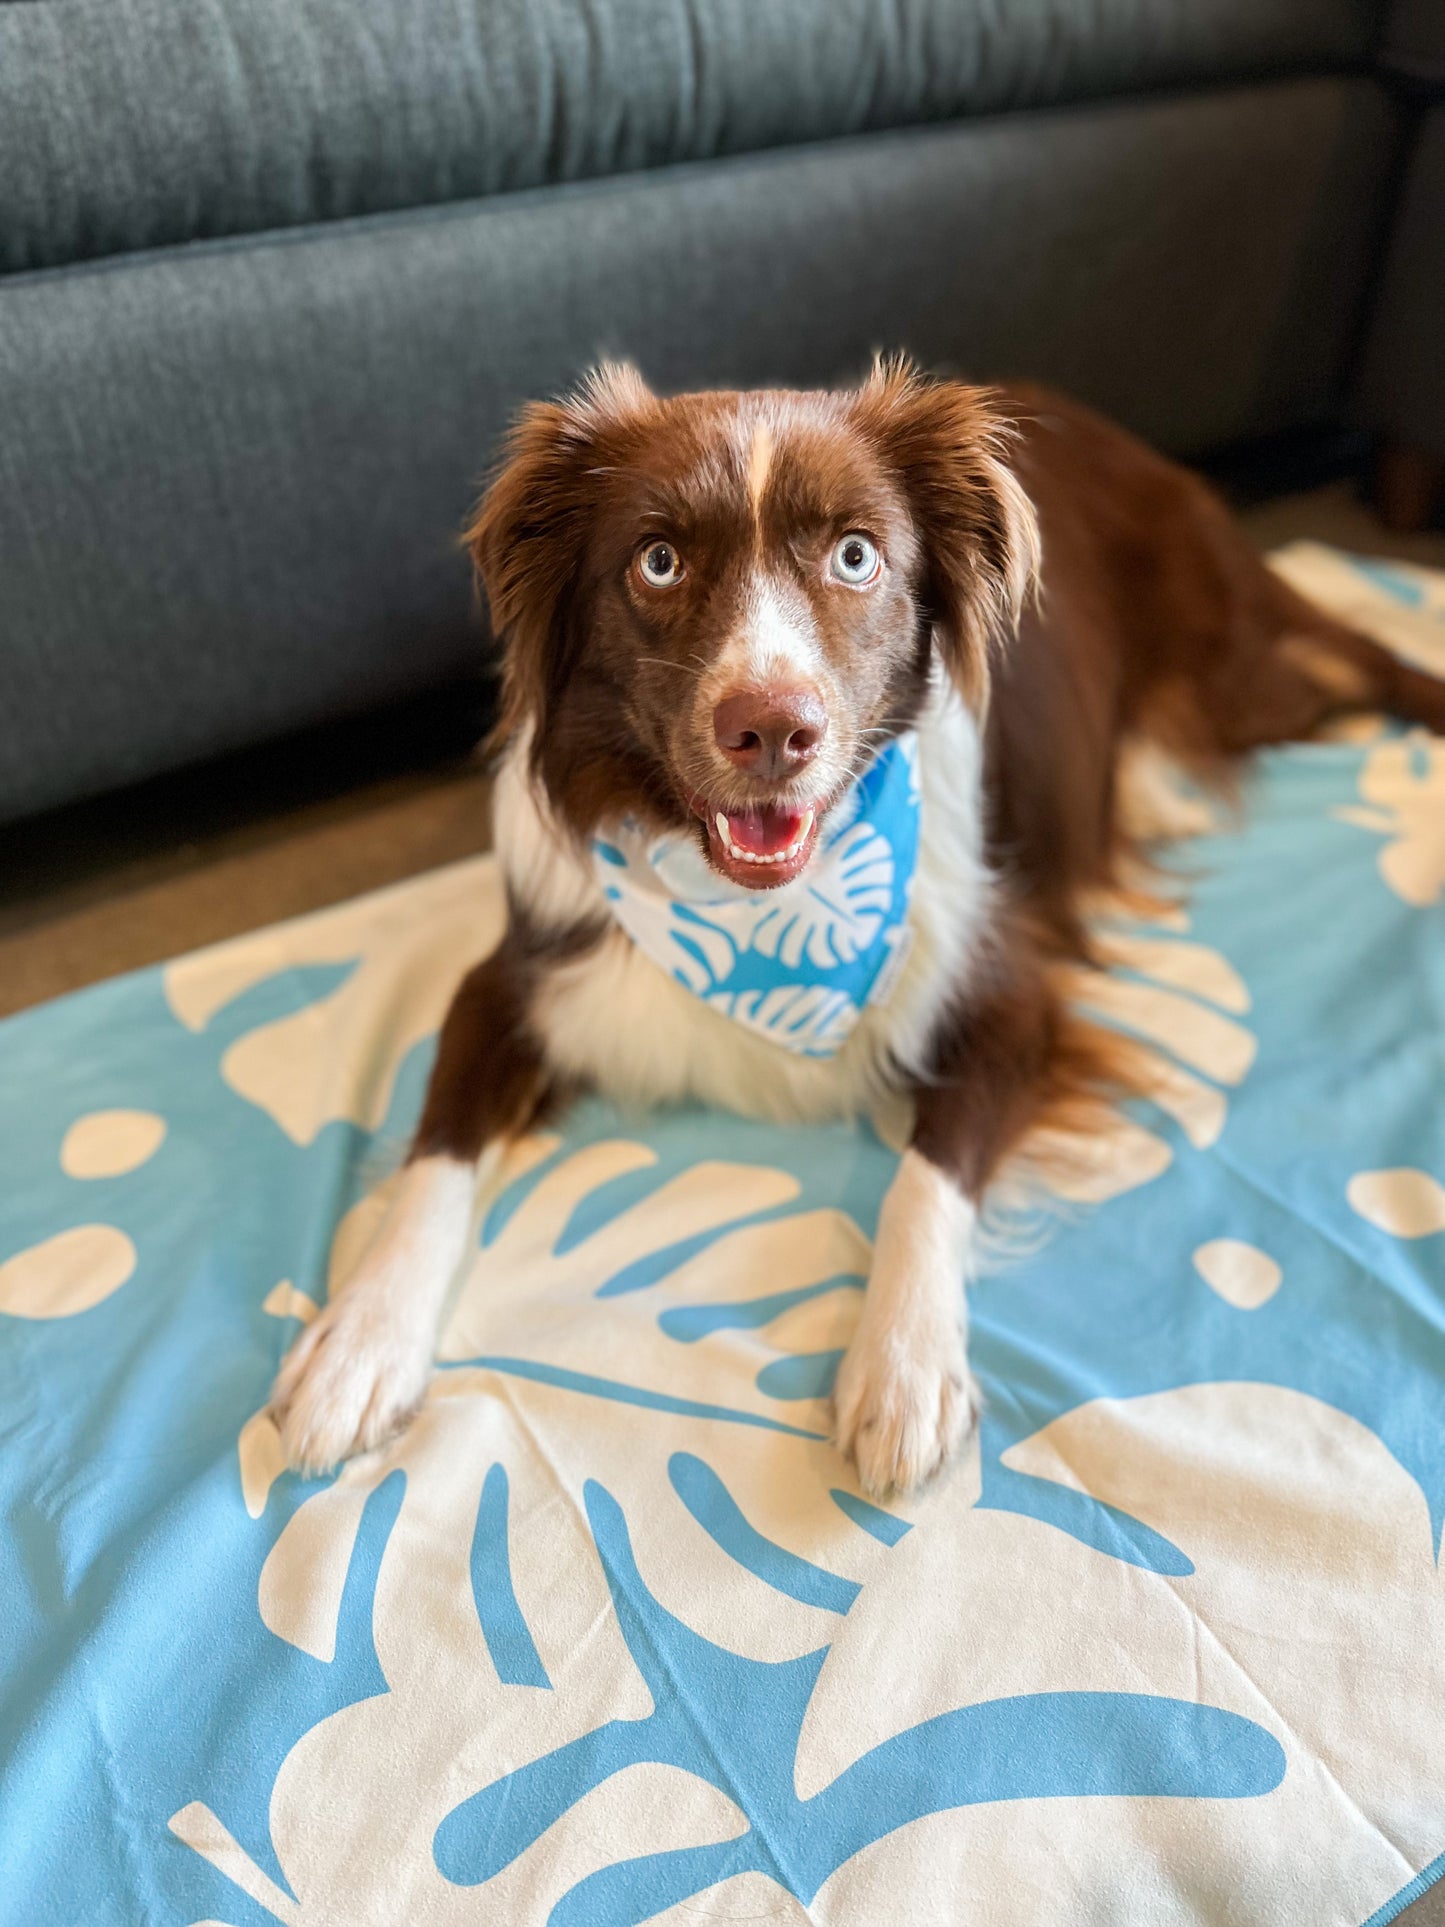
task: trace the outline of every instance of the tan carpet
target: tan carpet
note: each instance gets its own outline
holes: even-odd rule
[[[489,847],[489,784],[479,770],[467,769],[376,785],[205,839],[166,844],[78,880],[58,879],[0,907],[0,1016],[89,983],[380,887]]]

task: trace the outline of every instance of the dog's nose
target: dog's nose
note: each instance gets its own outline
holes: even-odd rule
[[[827,713],[819,696],[811,688],[752,688],[734,691],[717,704],[714,713],[714,733],[718,747],[734,766],[749,775],[772,779],[789,776],[811,760],[827,732]]]

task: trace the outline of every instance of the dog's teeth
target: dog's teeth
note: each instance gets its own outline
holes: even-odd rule
[[[757,865],[770,866],[788,861],[806,842],[815,822],[815,811],[810,808],[802,816],[798,830],[785,848],[775,852],[763,853],[746,850],[734,842],[729,832],[727,818],[723,812],[717,812],[714,819],[721,843],[733,860]]]

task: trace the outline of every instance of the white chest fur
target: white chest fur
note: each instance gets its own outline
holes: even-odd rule
[[[710,1009],[614,927],[595,950],[550,972],[532,1013],[552,1066],[621,1100],[642,1106],[692,1100],[751,1115],[801,1122],[867,1111],[921,1064],[940,1006],[965,974],[988,912],[989,880],[982,859],[981,747],[976,722],[951,687],[942,684],[919,722],[921,837],[909,916],[913,939],[906,964],[887,1002],[866,1009],[838,1054],[826,1059],[794,1055]],[[496,801],[497,847],[511,891],[542,930],[563,929],[581,918],[608,914],[588,857],[557,829],[525,776],[525,745],[520,745],[499,774]]]

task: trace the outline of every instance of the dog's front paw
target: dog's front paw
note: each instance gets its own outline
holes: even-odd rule
[[[907,1492],[942,1470],[977,1422],[981,1398],[968,1367],[962,1330],[953,1318],[915,1320],[902,1327],[869,1318],[867,1310],[840,1366],[835,1387],[835,1439],[839,1449],[855,1461],[862,1486],[875,1497]]]
[[[298,1339],[282,1365],[272,1393],[271,1407],[289,1468],[308,1475],[326,1471],[344,1459],[382,1444],[405,1426],[422,1401],[430,1374],[430,1352],[369,1308],[363,1298],[348,1293],[328,1306]]]

